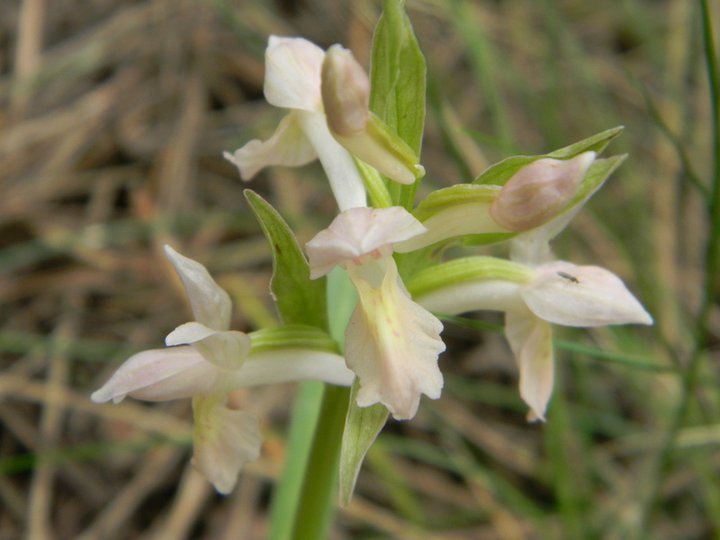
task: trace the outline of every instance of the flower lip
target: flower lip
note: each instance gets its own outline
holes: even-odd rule
[[[369,259],[389,256],[392,251],[392,245],[423,233],[427,229],[403,207],[378,208],[356,207],[347,210],[338,215],[328,228],[320,232],[306,244],[311,270],[311,278],[321,277],[337,266],[345,266],[351,263],[361,264]]]
[[[620,278],[606,269],[596,266],[579,266],[563,261],[556,261],[537,267],[535,277],[529,284],[521,287],[520,294],[530,310],[539,317],[553,323],[573,327],[592,327],[616,324],[653,324],[652,317],[626,287]]]

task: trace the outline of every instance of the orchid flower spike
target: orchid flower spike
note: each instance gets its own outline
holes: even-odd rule
[[[354,376],[345,366],[343,358],[326,345],[314,350],[298,350],[287,346],[275,347],[265,338],[230,330],[231,302],[226,292],[218,286],[203,266],[166,246],[165,252],[182,281],[196,320],[179,326],[166,337],[167,349],[144,351],[130,357],[101,388],[92,394],[91,399],[99,403],[108,401],[119,402],[127,396],[146,401],[162,401],[192,397],[194,424],[194,447],[193,464],[214,486],[218,492],[226,494],[232,491],[242,465],[259,457],[261,442],[258,420],[252,413],[230,409],[227,404],[228,393],[242,387],[307,379],[319,379],[333,384],[350,385]],[[312,336],[316,333],[310,329],[305,332]]]
[[[223,156],[237,166],[243,179],[248,180],[264,167],[274,165],[300,166],[319,158],[330,182],[331,188],[341,210],[366,205],[366,195],[362,179],[351,155],[337,142],[328,129],[323,108],[321,92],[321,71],[325,54],[318,46],[302,38],[289,38],[270,36],[265,55],[266,69],[264,88],[265,97],[270,104],[282,108],[290,109],[290,113],[283,118],[271,138],[265,141],[252,140],[233,153],[225,152]]]
[[[520,394],[531,410],[530,419],[544,420],[545,411],[552,392],[554,376],[554,360],[551,324],[578,327],[594,327],[615,324],[652,324],[652,318],[616,275],[606,269],[595,266],[579,266],[563,261],[555,261],[534,267],[486,257],[474,257],[450,262],[418,272],[408,284],[417,302],[432,311],[453,314],[476,310],[497,310],[506,312],[505,333],[518,364],[520,375]],[[453,280],[453,276],[463,276]]]
[[[381,402],[396,419],[410,419],[415,415],[422,393],[435,400],[440,396],[443,380],[438,365],[438,356],[446,348],[440,337],[442,323],[425,309],[413,301],[403,284],[392,256],[393,244],[424,232],[424,227],[401,206],[380,209],[356,208],[340,213],[328,228],[320,232],[306,245],[311,271],[311,278],[319,278],[337,265],[345,269],[358,292],[358,303],[347,326],[345,354],[347,365],[359,378],[360,386],[356,403],[363,408]]]

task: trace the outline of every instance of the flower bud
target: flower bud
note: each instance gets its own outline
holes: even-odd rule
[[[327,50],[322,66],[321,92],[328,125],[335,134],[342,136],[349,136],[364,130],[369,120],[369,105],[370,81],[364,70],[354,58],[351,52],[339,45],[334,45]]]
[[[355,157],[370,165],[389,178],[403,184],[411,184],[424,175],[424,170],[419,163],[414,151],[391,129],[379,118],[369,111],[370,80],[364,70],[357,62],[350,51],[338,45],[333,45],[326,53],[322,66],[321,77],[321,92],[327,123],[334,138]]]
[[[568,160],[545,158],[539,159],[520,169],[502,188],[497,198],[490,209],[490,214],[497,223],[512,231],[520,232],[535,228],[545,223],[558,214],[574,196],[584,176],[595,157],[595,152],[589,151]]]

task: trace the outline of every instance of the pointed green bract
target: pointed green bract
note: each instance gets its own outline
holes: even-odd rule
[[[564,159],[569,159],[584,152],[593,151],[598,154],[602,152],[612,139],[618,136],[625,129],[620,126],[599,133],[578,142],[546,154],[531,156],[513,156],[505,159],[489,167],[474,180],[472,184],[497,185],[503,185],[517,172],[523,167],[539,159],[545,158]]]
[[[271,283],[271,291],[283,321],[287,324],[303,324],[327,329],[327,320],[325,300],[325,279],[310,280],[309,266],[292,231],[280,215],[267,201],[251,190],[244,190],[246,198],[256,216],[271,247],[273,255],[273,273]]]
[[[357,378],[351,390],[350,401],[342,441],[339,474],[339,500],[341,505],[346,506],[351,500],[355,484],[364,459],[369,449],[386,423],[389,414],[387,409],[382,405],[378,404],[363,408],[357,406],[355,397],[359,388]]]
[[[625,154],[603,159],[598,159],[594,161],[588,170],[577,192],[564,211],[568,210],[573,207],[578,203],[585,200],[594,192],[601,187],[605,181],[624,161],[628,156]]]
[[[372,59],[370,73],[371,82],[370,109],[413,150],[419,159],[421,148],[425,118],[426,68],[425,60],[414,34],[401,0],[386,0],[383,12],[376,27],[373,39]],[[417,182],[407,186],[392,185],[393,202],[408,209],[412,208]]]

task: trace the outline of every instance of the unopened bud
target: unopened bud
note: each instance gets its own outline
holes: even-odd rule
[[[323,103],[329,127],[336,134],[342,136],[351,136],[365,129],[369,119],[369,104],[370,82],[366,72],[354,58],[351,52],[339,45],[334,45],[327,50],[322,66],[321,89]]]
[[[535,161],[516,172],[502,188],[489,213],[498,224],[512,231],[520,232],[535,228],[545,223],[558,214],[574,196],[585,174],[595,157],[595,152],[589,151],[568,160],[544,158]]]

